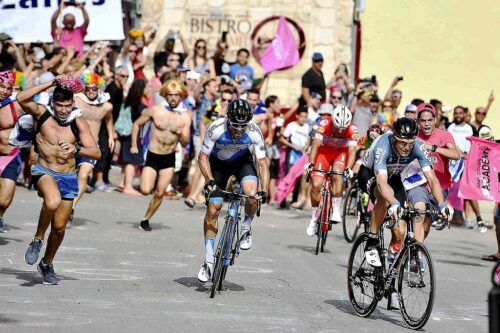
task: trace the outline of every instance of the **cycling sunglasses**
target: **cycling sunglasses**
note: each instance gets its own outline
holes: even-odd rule
[[[229,121],[230,128],[231,127],[235,129],[240,131],[245,130],[248,126],[248,124],[243,124],[233,123]]]

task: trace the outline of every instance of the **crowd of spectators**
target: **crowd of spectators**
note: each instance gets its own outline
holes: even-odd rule
[[[322,53],[314,52],[310,58],[311,66],[302,76],[301,86],[296,89],[296,101],[290,108],[285,108],[276,94],[261,95],[262,80],[256,78],[253,68],[249,65],[250,51],[244,48],[237,50],[234,63],[225,57],[230,46],[224,36],[213,45],[215,52],[210,55],[207,40],[198,38],[191,49],[181,32],[171,30],[164,36],[156,36],[156,30],[149,27],[129,30],[121,46],[105,41],[85,43],[84,38],[92,22],[83,5],[76,3],[83,15],[83,25],[77,26],[73,14],[64,14],[61,27],[56,23],[65,6],[63,1],[51,18],[51,32],[54,43],[34,43],[16,44],[8,34],[0,32],[0,71],[12,69],[16,74],[15,89],[19,90],[48,81],[60,74],[79,76],[86,73],[95,73],[104,79],[105,83],[99,94],[108,93],[112,109],[115,145],[112,152],[106,142],[109,134],[103,122],[99,136],[102,158],[96,166],[86,190],[119,191],[127,195],[142,195],[137,190],[137,180],[144,160],[140,147],[144,144],[145,136],[138,138],[139,153],[132,155],[130,130],[121,126],[120,117],[129,117],[133,123],[143,110],[153,105],[167,103],[159,93],[163,83],[175,78],[185,85],[189,96],[182,102],[186,112],[192,113],[191,143],[185,148],[180,148],[178,154],[182,163],[177,164],[175,182],[167,190],[166,195],[173,198],[183,198],[189,207],[205,202],[202,195],[203,181],[197,165],[197,155],[207,128],[217,117],[224,117],[226,108],[230,100],[238,97],[246,99],[254,110],[254,121],[261,127],[266,141],[269,166],[271,170],[270,203],[284,208],[307,209],[309,205],[307,184],[301,179],[297,183],[290,199],[275,203],[275,194],[279,183],[302,155],[307,154],[313,132],[320,118],[341,103],[348,106],[353,113],[353,121],[360,133],[360,149],[373,128],[383,132],[388,131],[396,118],[403,116],[416,117],[417,109],[425,100],[415,97],[409,105],[401,106],[403,76],[395,77],[386,92],[380,90],[376,75],[354,81],[346,63],[339,64],[329,81],[322,69],[324,61],[333,63],[334,59],[324,59]],[[484,105],[473,108],[459,105],[452,108],[436,98],[428,100],[436,111],[436,127],[450,132],[462,156],[466,156],[470,147],[466,137],[473,135],[492,138],[491,128],[483,123],[494,100],[493,91]],[[464,223],[466,227],[473,227],[475,221],[482,221],[477,201],[465,200],[465,223],[457,213],[455,217],[456,223]],[[111,168],[122,168],[121,182],[114,184],[110,181]],[[19,180],[19,184],[29,184],[29,166],[25,168]],[[23,151],[25,166],[29,163],[30,151]],[[154,51],[148,47],[155,38],[159,41]],[[149,75],[146,69],[149,64],[153,69]]]

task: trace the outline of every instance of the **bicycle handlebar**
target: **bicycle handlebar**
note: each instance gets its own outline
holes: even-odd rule
[[[328,177],[334,175],[344,176],[344,173],[342,172],[328,170],[328,171],[323,170],[319,169],[312,169],[312,170],[307,172],[306,178],[306,182],[309,183],[311,177],[311,173],[314,172],[316,172],[324,174]]]

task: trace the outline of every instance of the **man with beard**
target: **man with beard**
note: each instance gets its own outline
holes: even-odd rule
[[[101,154],[88,125],[83,119],[79,119],[78,111],[73,111],[74,104],[72,87],[77,83],[77,78],[69,78],[61,75],[54,80],[28,89],[19,93],[16,98],[24,111],[31,115],[37,120],[34,135],[34,143],[35,151],[39,153],[37,162],[32,168],[32,181],[35,188],[43,199],[43,205],[39,217],[37,231],[25,254],[25,262],[31,265],[37,262],[47,227],[51,224],[51,229],[45,254],[37,268],[39,272],[43,277],[43,283],[55,285],[60,281],[54,271],[52,262],[56,253],[64,238],[65,230],[72,208],[73,201],[78,193],[78,183],[75,171],[75,155],[79,155],[94,159],[99,159]],[[50,105],[45,106],[34,102],[32,97],[56,85]]]
[[[5,232],[5,227],[3,219],[3,215],[11,203],[15,192],[16,181],[19,175],[21,168],[21,157],[19,149],[9,145],[8,141],[10,133],[14,127],[18,118],[22,113],[22,109],[15,100],[15,96],[12,93],[15,79],[13,71],[4,71],[0,73],[0,232]]]
[[[187,90],[184,85],[175,80],[170,80],[164,84],[160,91],[161,96],[165,98],[168,104],[167,106],[159,105],[155,105],[144,110],[141,115],[134,123],[132,131],[132,145],[130,150],[132,154],[138,154],[137,139],[140,127],[150,120],[152,124],[151,137],[143,170],[141,176],[140,187],[140,191],[145,195],[149,194],[154,188],[154,194],[144,217],[140,223],[139,228],[144,231],[152,231],[149,221],[161,204],[167,187],[170,183],[174,174],[175,162],[175,154],[178,141],[185,147],[189,140],[191,120],[189,112],[178,113],[176,109],[182,100],[187,97]]]
[[[99,91],[104,85],[104,81],[101,77],[94,73],[88,73],[81,75],[80,79],[85,87],[84,93],[75,94],[75,104],[82,112],[82,117],[88,123],[92,135],[95,141],[99,143],[99,133],[102,121],[105,120],[108,134],[108,145],[111,152],[114,148],[113,129],[114,131],[112,113],[113,107],[111,103],[107,102],[109,99],[109,94],[99,95]],[[86,189],[88,180],[94,168],[96,161],[76,154],[75,159],[78,172],[78,184],[79,192],[74,201],[73,210],[81,198]],[[72,221],[73,214],[70,219]]]

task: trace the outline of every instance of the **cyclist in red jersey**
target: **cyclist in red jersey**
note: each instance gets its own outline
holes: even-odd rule
[[[343,173],[352,178],[352,170],[355,160],[358,130],[356,126],[351,124],[352,118],[352,113],[346,106],[339,104],[331,113],[331,117],[327,117],[320,121],[312,146],[310,154],[310,159],[311,163],[307,166],[309,173],[314,169],[328,171],[331,165],[333,165],[333,171]],[[312,171],[311,202],[312,207],[311,218],[306,231],[308,236],[314,236],[316,228],[317,215],[317,211],[321,197],[321,187],[325,176],[321,173]],[[333,209],[333,213],[330,218],[333,223],[338,223],[341,219],[341,197],[342,193],[343,177],[335,175],[332,184],[332,194],[334,198]]]

